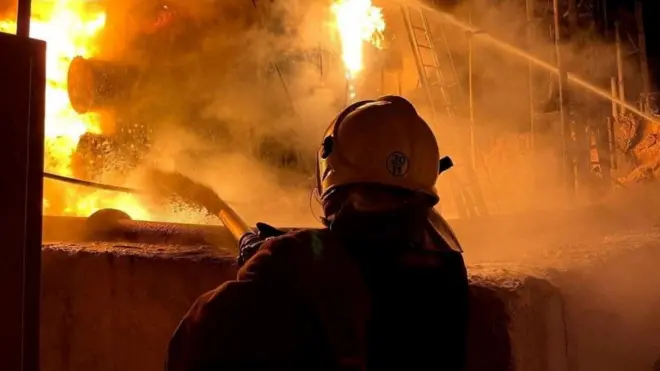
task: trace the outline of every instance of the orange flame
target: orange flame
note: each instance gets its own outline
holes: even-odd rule
[[[74,111],[70,104],[67,91],[67,78],[68,68],[72,59],[77,56],[90,57],[97,55],[99,51],[96,45],[97,38],[105,26],[106,14],[103,10],[93,9],[85,0],[59,0],[55,2],[49,1],[33,1],[30,29],[30,37],[47,42],[46,54],[46,109],[45,144],[46,150],[45,167],[47,171],[66,176],[72,176],[71,159],[81,137],[86,132],[101,133],[100,117],[95,114],[80,115]],[[140,219],[149,219],[150,215],[134,196],[126,194],[90,193],[71,187],[51,187],[45,184],[44,213],[54,213],[68,215],[87,216],[101,208],[110,207],[121,209],[133,217]],[[16,24],[13,20],[0,20],[0,32],[12,33],[16,32]],[[56,203],[63,206],[57,209],[52,206]]]
[[[386,25],[382,13],[382,9],[378,8],[373,5],[371,0],[338,0],[331,6],[331,10],[335,17],[335,24],[340,38],[342,50],[342,58],[346,72],[346,77],[349,87],[349,95],[352,100],[355,96],[354,80],[364,68],[363,47],[365,42],[369,42],[377,48],[381,48],[382,38]]]

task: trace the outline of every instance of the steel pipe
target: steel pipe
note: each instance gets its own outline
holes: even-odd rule
[[[18,0],[17,13],[17,23],[16,36],[28,38],[29,36],[30,25],[31,9],[31,0]]]

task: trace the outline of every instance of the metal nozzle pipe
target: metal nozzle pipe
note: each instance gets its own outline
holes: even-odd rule
[[[217,215],[225,226],[230,232],[236,241],[238,242],[244,234],[252,231],[251,227],[231,208],[227,204],[227,206],[218,212]]]

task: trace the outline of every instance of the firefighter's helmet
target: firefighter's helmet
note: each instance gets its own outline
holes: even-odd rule
[[[429,196],[431,204],[439,202],[435,185],[439,172],[440,155],[436,138],[428,125],[419,115],[411,103],[399,96],[385,96],[374,100],[360,101],[349,106],[336,117],[325,132],[323,142],[317,154],[317,193],[323,199],[335,189],[342,186],[361,183],[379,184],[421,193]]]

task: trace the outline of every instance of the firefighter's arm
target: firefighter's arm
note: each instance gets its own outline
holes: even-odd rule
[[[266,240],[283,235],[285,232],[267,224],[259,222],[260,223],[256,223],[256,232],[249,232],[243,235],[238,242],[239,246],[239,252],[237,260],[238,266],[241,267],[259,250]]]
[[[297,260],[293,254],[295,249],[288,246],[293,242],[289,237],[267,240],[262,247],[241,269],[236,280],[227,282],[214,290],[203,295],[195,302],[180,324],[169,344],[166,370],[171,371],[244,370],[272,368],[275,359],[289,359],[298,348],[296,344],[301,340],[303,331],[298,324],[305,314],[305,304],[298,293],[295,275]]]

